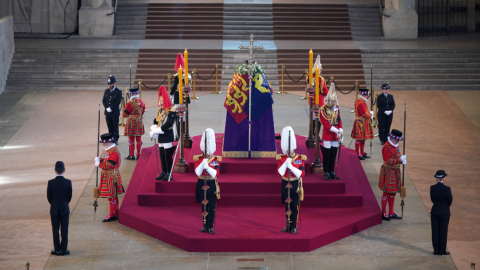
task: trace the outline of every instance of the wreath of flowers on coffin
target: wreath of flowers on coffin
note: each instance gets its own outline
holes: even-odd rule
[[[247,63],[237,66],[234,71],[235,73],[236,74],[248,74],[249,67]],[[256,63],[252,65],[253,73],[253,75],[258,74],[264,74],[265,72],[263,67],[262,67]]]

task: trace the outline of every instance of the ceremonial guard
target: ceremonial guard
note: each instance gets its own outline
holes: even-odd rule
[[[320,107],[324,105],[324,98],[327,96],[329,89],[327,88],[325,79],[321,76],[322,66],[320,59],[320,55],[317,55],[317,58],[313,66],[313,81],[311,84],[314,89],[315,87],[315,83],[317,74],[315,74],[315,71],[317,67],[319,70],[319,75],[318,73],[319,79],[319,89],[321,97],[320,96],[319,103],[320,103],[318,107]],[[315,93],[309,93],[309,102],[312,101],[312,107],[315,107],[316,105],[315,97]],[[309,84],[311,83],[307,81],[310,79],[307,75],[306,83]]]
[[[207,232],[214,235],[214,224],[217,199],[220,199],[220,189],[219,189],[217,177],[220,171],[220,163],[222,160],[222,156],[215,156],[214,154],[216,150],[215,133],[211,128],[207,128],[203,134],[200,143],[200,147],[203,153],[203,154],[194,156],[195,166],[195,172],[198,177],[196,188],[196,202],[201,204],[201,211],[203,219],[203,227],[199,232]]]
[[[405,155],[401,155],[400,149],[398,143],[403,140],[402,133],[400,131],[393,129],[382,149],[383,163],[380,172],[379,183],[379,187],[383,192],[383,196],[381,197],[382,209],[382,219],[387,221],[391,219],[401,219],[402,217],[397,216],[394,212],[394,202],[396,193],[400,193],[400,188],[402,184],[401,179],[400,165],[407,163]],[[387,200],[389,205],[389,216],[386,212]]]
[[[323,126],[322,138],[323,142],[323,146],[320,145],[323,157],[323,166],[324,172],[322,177],[326,180],[335,180],[341,179],[336,176],[334,168],[335,168],[336,157],[339,145],[339,140],[343,142],[343,130],[339,107],[334,84],[332,83],[329,91],[325,100],[325,104],[319,108],[319,115],[321,123]]]
[[[110,75],[107,81],[109,87],[105,91],[102,101],[105,111],[104,111],[106,122],[109,132],[114,138],[116,144],[118,144],[119,134],[118,126],[119,122],[120,110],[120,106],[122,99],[122,91],[116,87],[116,80],[114,76]]]
[[[178,84],[179,84],[178,69],[181,67],[184,73],[184,59],[181,53],[178,53],[175,65],[175,69],[176,73],[173,78],[173,83],[170,90],[170,95],[173,100],[174,108],[178,107],[180,103]],[[178,118],[176,128],[177,136],[180,137],[180,127],[179,122],[180,118]],[[184,94],[184,103],[190,103],[190,99],[189,96]],[[185,85],[185,74],[183,74],[182,79],[183,85]],[[192,75],[188,74],[188,81],[191,82],[191,76]],[[182,125],[184,125],[185,121],[184,117]]]
[[[96,166],[102,169],[101,174],[101,179],[99,189],[99,195],[103,198],[108,198],[110,205],[110,212],[102,222],[108,222],[118,220],[118,194],[124,193],[124,189],[122,183],[119,169],[121,164],[121,157],[120,152],[117,148],[112,135],[108,133],[101,135],[100,141],[103,145],[105,149],[105,154],[103,158],[97,157],[95,159],[95,166]]]
[[[383,84],[381,88],[382,88],[382,94],[378,96],[377,101],[378,112],[377,116],[378,118],[378,122],[379,138],[383,146],[387,140],[391,125],[393,117],[393,111],[395,108],[395,102],[393,96],[388,93],[390,88],[388,84]]]
[[[158,139],[161,164],[162,168],[162,173],[154,179],[158,180],[167,181],[172,180],[171,176],[171,172],[173,165],[173,155],[176,148],[173,144],[174,138],[173,125],[178,117],[177,113],[173,107],[167,91],[164,86],[160,86],[159,91],[159,103],[160,107],[157,112],[157,115],[153,122],[155,124],[151,127],[150,136],[154,139]]]
[[[143,116],[145,112],[145,105],[143,101],[139,97],[139,87],[129,89],[131,97],[129,102],[125,106],[123,113],[123,117],[128,117],[128,119],[125,126],[124,135],[129,137],[129,156],[126,157],[126,159],[131,160],[135,160],[135,156],[134,152],[135,148],[135,141],[136,143],[137,152],[136,156],[138,161],[142,145],[141,136],[145,133],[144,131]]]
[[[356,118],[353,127],[351,135],[352,139],[355,139],[355,149],[358,155],[360,160],[365,160],[365,158],[370,158],[364,150],[365,140],[374,138],[371,120],[373,117],[373,111],[369,111],[366,103],[369,93],[369,89],[359,89],[359,95],[354,105],[354,109]]]
[[[290,232],[293,234],[297,234],[297,221],[299,210],[299,205],[300,201],[303,201],[303,191],[302,178],[305,174],[305,160],[308,158],[304,155],[295,154],[296,144],[296,140],[294,132],[292,128],[290,126],[283,128],[281,136],[281,146],[283,154],[279,154],[276,158],[278,161],[277,171],[282,177],[282,203],[285,203],[286,217],[286,226],[281,232]]]

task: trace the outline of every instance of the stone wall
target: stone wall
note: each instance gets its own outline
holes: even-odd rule
[[[77,16],[78,0],[0,0],[0,18],[7,15],[14,15],[14,32],[33,33],[69,33],[75,30],[77,23]]]
[[[11,64],[15,47],[14,46],[14,23],[13,16],[6,16],[0,19],[0,95],[4,91],[9,69]]]

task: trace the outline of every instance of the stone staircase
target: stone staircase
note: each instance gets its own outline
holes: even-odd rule
[[[168,81],[165,81],[169,72],[172,77],[175,73],[174,69],[176,58],[178,53],[183,53],[183,50],[173,49],[140,49],[138,56],[138,65],[135,77],[135,83],[138,83],[138,79],[142,79],[142,82],[153,90],[158,92],[158,85],[163,84],[168,88]],[[208,80],[203,80],[199,79],[198,75],[204,79],[208,79],[215,69],[215,65],[218,64],[218,72],[219,82],[222,77],[221,69],[222,71],[222,50],[213,50],[189,49],[189,73],[191,73],[194,68],[198,74],[195,79],[195,91],[215,91],[216,83],[215,78],[215,74]]]
[[[275,40],[351,40],[350,25],[349,19],[348,6],[343,4],[333,4],[329,5],[321,4],[304,5],[294,4],[273,4],[273,12],[274,34]]]
[[[249,56],[249,52],[244,50],[223,50],[223,65],[222,74],[221,89],[226,92],[229,84],[233,78],[234,70],[238,65],[245,63]],[[264,68],[266,77],[271,86],[274,91],[278,91],[278,87],[279,83],[278,78],[278,70],[277,57],[276,50],[255,50],[254,55],[255,61]]]
[[[327,81],[332,74],[338,87],[342,92],[347,92],[351,90],[357,80],[363,88],[365,84],[364,70],[360,50],[356,49],[341,49],[335,50],[317,49],[313,48],[314,56],[315,61],[317,54],[320,54],[322,66],[322,75]],[[308,50],[288,49],[277,49],[278,61],[278,74],[282,73],[282,63],[286,69],[284,73],[284,91],[305,91],[305,76],[298,82],[291,81],[300,79],[308,67]],[[288,78],[287,71],[290,76],[292,79]]]
[[[119,1],[117,8],[117,11],[115,15],[115,30],[113,38],[126,39],[145,39],[148,9],[148,3],[124,3],[123,1]]]
[[[29,90],[103,90],[107,88],[107,79],[109,75],[114,75],[117,80],[117,86],[122,90],[130,86],[129,78],[130,64],[132,65],[132,81],[135,76],[138,54],[138,50],[130,49],[27,49],[17,48],[14,54],[6,86],[6,91]]]
[[[146,39],[223,39],[223,4],[203,3],[177,4],[161,3],[149,3],[146,31]]]
[[[384,39],[381,35],[382,15],[380,14],[379,5],[377,4],[349,4],[348,8],[350,23],[351,34],[353,40],[377,40]]]
[[[363,64],[365,71],[365,80],[370,82],[370,68],[373,68],[373,85],[376,89],[380,89],[380,86],[385,83],[389,84],[392,90],[480,90],[480,50],[464,49],[376,49],[361,50]]]
[[[232,40],[249,40],[252,32],[257,40],[273,40],[273,25],[272,4],[224,4],[223,9],[223,39]]]

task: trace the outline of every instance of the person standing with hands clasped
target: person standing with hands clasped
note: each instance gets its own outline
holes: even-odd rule
[[[68,231],[70,210],[69,209],[69,203],[72,197],[72,184],[71,180],[64,178],[65,167],[63,161],[57,161],[55,165],[56,178],[49,180],[47,188],[47,198],[51,206],[50,209],[51,220],[53,236],[54,248],[51,252],[52,255],[57,255],[61,256],[70,254],[70,250],[67,250],[68,240]],[[62,241],[60,242],[59,230],[61,230],[61,237]]]
[[[393,117],[393,111],[395,108],[395,102],[393,96],[389,92],[390,88],[388,84],[383,84],[381,88],[382,88],[382,94],[378,96],[377,104],[378,108],[378,120],[379,138],[383,146],[387,141]]]
[[[433,206],[431,210],[431,218],[432,238],[432,242],[434,250],[433,255],[446,255],[450,254],[446,249],[447,242],[448,226],[450,218],[450,207],[452,203],[453,198],[450,187],[446,186],[444,183],[447,175],[444,170],[438,170],[435,175],[437,182],[436,184],[430,187],[430,195]]]
[[[102,102],[105,109],[104,113],[109,133],[114,137],[115,144],[118,144],[119,134],[119,128],[118,130],[120,111],[120,106],[122,99],[122,91],[116,87],[116,80],[114,76],[110,75],[107,81],[109,87],[105,90]]]

